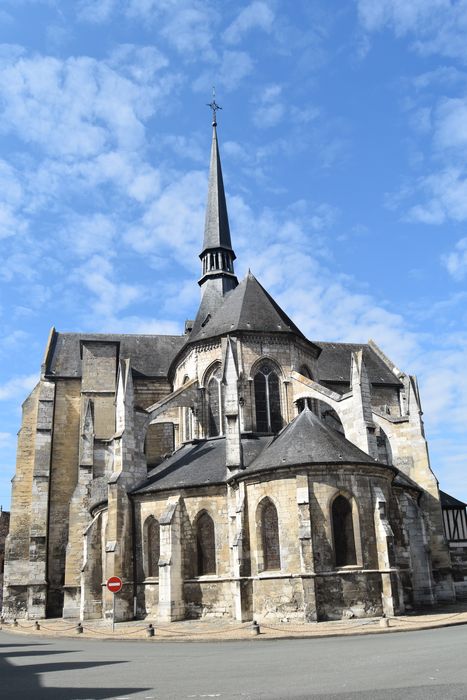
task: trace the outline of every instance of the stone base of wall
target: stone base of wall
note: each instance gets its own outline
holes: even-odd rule
[[[268,575],[253,579],[253,615],[255,620],[263,621],[272,620],[278,621],[301,620],[305,619],[305,611],[307,604],[304,593],[303,583],[301,578]],[[312,615],[316,610],[308,610]]]
[[[14,618],[23,619],[28,619],[28,586],[15,585],[17,586],[7,586],[4,590],[4,595],[2,613],[6,620],[13,620]]]
[[[185,615],[186,619],[197,619],[203,617],[234,617],[232,594],[230,581],[220,581],[206,579],[193,580],[185,581],[183,588],[185,604]]]
[[[138,607],[137,611],[138,615],[148,616],[152,618],[157,617],[159,600],[159,584],[157,581],[151,582],[146,581],[138,586]]]
[[[63,610],[62,614],[64,619],[72,618],[73,619],[81,619],[81,613],[80,609],[81,599],[81,590],[79,586],[66,586],[64,593],[64,597]],[[85,617],[82,619],[90,619]]]
[[[52,588],[49,586],[47,597],[47,617],[59,617],[63,614],[64,598],[64,594],[63,589]]]
[[[318,621],[333,620],[356,617],[356,618],[378,616],[383,613],[382,600],[381,574],[377,572],[353,572],[350,573],[320,576],[316,576],[316,596]]]

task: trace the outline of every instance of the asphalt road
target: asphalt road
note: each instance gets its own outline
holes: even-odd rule
[[[445,698],[467,699],[467,626],[396,634],[293,640],[185,643],[140,641],[33,638],[0,631],[0,699],[5,700],[172,700],[210,698],[224,700],[289,699],[321,698],[327,700],[426,700]]]

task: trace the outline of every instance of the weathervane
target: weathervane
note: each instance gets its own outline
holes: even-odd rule
[[[222,109],[222,107],[217,104],[215,100],[215,88],[213,85],[212,92],[212,102],[207,104],[206,106],[210,107],[212,111],[212,120],[213,118],[212,124],[213,126],[217,126],[216,112],[220,109]]]

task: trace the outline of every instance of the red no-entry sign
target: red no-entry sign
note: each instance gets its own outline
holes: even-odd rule
[[[109,591],[113,593],[118,593],[121,589],[123,584],[121,579],[120,578],[116,576],[112,576],[107,580],[106,585]]]

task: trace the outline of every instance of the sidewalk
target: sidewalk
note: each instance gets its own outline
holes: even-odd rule
[[[58,619],[50,619],[35,621],[19,620],[17,626],[12,623],[2,623],[0,629],[24,635],[62,637],[71,637],[83,639],[114,639],[118,640],[147,639],[149,643],[168,641],[197,641],[263,639],[305,638],[390,633],[467,624],[467,601],[462,601],[453,605],[439,606],[435,609],[426,610],[411,614],[386,619],[378,618],[364,618],[315,623],[264,621],[260,623],[260,634],[254,634],[251,622],[242,623],[223,619],[187,620],[161,625],[150,619],[117,623],[113,633],[111,622],[106,620],[91,620],[82,622],[83,633],[77,634],[78,621]],[[155,631],[154,637],[148,638],[147,629],[151,623]]]

